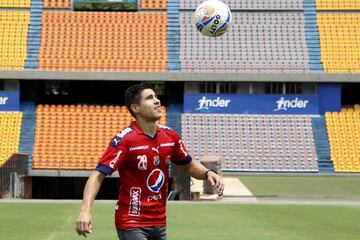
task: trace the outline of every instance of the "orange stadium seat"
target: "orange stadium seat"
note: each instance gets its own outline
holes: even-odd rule
[[[70,7],[71,0],[44,0],[43,7],[46,8],[63,9],[69,9]]]
[[[46,70],[83,71],[131,71],[154,72],[163,72],[167,70],[167,36],[166,32],[167,22],[167,17],[165,13],[142,13],[84,12],[44,12],[42,20],[43,25],[42,30],[42,43],[39,52],[39,69]],[[128,23],[126,28],[122,26],[123,21]],[[133,28],[142,29],[136,32]]]
[[[97,162],[105,150],[111,138],[122,129],[129,125],[132,118],[125,106],[97,106],[75,105],[38,105],[36,112],[36,125],[35,140],[33,154],[33,169],[67,169],[72,170],[76,169],[81,170],[87,169],[88,170],[94,169]],[[161,108],[165,116],[160,120],[160,124],[166,125],[166,108]]]
[[[159,0],[141,0],[140,3],[140,8],[145,10],[166,10],[167,8],[167,1]]]

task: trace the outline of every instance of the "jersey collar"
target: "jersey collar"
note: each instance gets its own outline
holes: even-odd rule
[[[151,139],[155,139],[158,134],[158,133],[160,130],[159,126],[156,123],[156,132],[154,136],[153,137],[148,135],[142,131],[138,124],[137,125],[136,121],[132,121],[130,126],[139,134],[142,135],[144,135]]]

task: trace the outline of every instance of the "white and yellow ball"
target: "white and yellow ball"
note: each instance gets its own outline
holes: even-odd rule
[[[231,12],[229,8],[226,4],[221,1],[217,0],[209,0],[200,4],[197,8],[195,12],[195,17],[196,27],[199,32],[206,36],[211,37],[217,37],[222,35],[229,30],[231,24],[232,18]]]

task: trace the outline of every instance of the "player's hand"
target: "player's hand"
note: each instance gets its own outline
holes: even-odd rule
[[[92,216],[90,212],[88,211],[80,211],[75,224],[75,228],[76,232],[80,235],[82,235],[85,237],[87,237],[87,233],[88,234],[92,233]]]
[[[222,177],[215,173],[216,172],[209,171],[207,176],[208,178],[207,180],[209,181],[211,185],[216,187],[218,192],[219,196],[223,195],[224,187],[224,185]]]

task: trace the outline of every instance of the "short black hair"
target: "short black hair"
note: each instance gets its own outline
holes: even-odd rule
[[[135,114],[132,111],[130,107],[133,104],[138,104],[140,103],[141,95],[142,91],[146,89],[150,89],[154,91],[153,87],[149,84],[145,83],[140,83],[142,84],[137,84],[130,87],[125,91],[125,104],[127,108],[133,117],[135,118]]]

